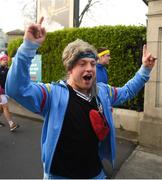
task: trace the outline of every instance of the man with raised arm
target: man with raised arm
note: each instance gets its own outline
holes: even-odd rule
[[[109,160],[114,167],[115,153],[115,130],[112,117],[111,107],[115,105],[120,104],[132,98],[136,95],[149,79],[149,74],[155,63],[155,58],[147,50],[145,45],[143,49],[142,66],[131,80],[128,81],[123,87],[117,88],[109,86],[103,83],[96,83],[96,69],[97,53],[94,47],[85,41],[78,39],[68,44],[65,48],[62,55],[62,60],[67,72],[67,79],[57,82],[49,84],[39,83],[33,83],[30,79],[29,69],[31,64],[32,59],[35,55],[38,48],[44,41],[46,36],[46,31],[42,26],[43,18],[41,18],[38,24],[33,24],[28,27],[25,33],[23,42],[19,48],[10,68],[7,79],[6,86],[6,90],[7,94],[25,107],[33,112],[38,113],[44,117],[44,122],[42,130],[41,144],[42,152],[42,159],[44,167],[44,178],[54,179],[55,178],[73,178],[78,179],[87,178],[97,179],[106,178],[102,164],[102,160],[105,159]]]

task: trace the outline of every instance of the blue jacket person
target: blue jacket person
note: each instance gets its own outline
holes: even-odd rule
[[[115,105],[120,104],[134,97],[140,90],[148,80],[150,72],[155,63],[155,58],[148,52],[145,45],[143,51],[142,66],[131,80],[128,81],[123,87],[117,88],[109,86],[103,83],[96,83],[96,67],[97,53],[94,47],[88,43],[78,39],[68,44],[63,51],[62,60],[67,72],[67,78],[58,82],[46,84],[42,83],[33,83],[30,79],[29,70],[32,58],[34,57],[38,48],[46,38],[46,32],[42,25],[43,18],[41,18],[39,23],[30,25],[27,29],[24,36],[24,40],[17,52],[8,73],[6,85],[6,90],[7,94],[28,109],[35,113],[38,113],[44,117],[44,121],[41,140],[42,155],[42,159],[44,167],[44,178],[101,178],[105,178],[101,161],[107,158],[113,165],[115,158],[115,130],[112,117],[111,107]]]

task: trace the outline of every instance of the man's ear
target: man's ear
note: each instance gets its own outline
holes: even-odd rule
[[[72,69],[70,71],[69,69],[67,73],[68,75],[72,74]]]

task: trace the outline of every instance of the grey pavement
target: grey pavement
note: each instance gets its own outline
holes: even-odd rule
[[[10,132],[8,126],[3,117],[2,115],[0,118],[0,122],[1,122],[5,123],[5,127],[0,127],[0,179],[38,179],[42,178],[42,167],[40,151],[40,141],[41,129],[42,123],[38,121],[33,121],[33,120],[16,116],[13,117],[14,120],[19,123],[20,127],[14,132]]]
[[[115,177],[115,179],[154,179],[162,179],[162,156],[160,155],[144,151],[139,147],[137,147],[132,153],[129,157],[124,163],[121,167],[119,171],[117,173]]]
[[[28,118],[13,115],[14,120],[20,124],[20,128],[13,133],[9,131],[7,124],[2,116],[0,116],[0,122],[4,123],[6,127],[0,127],[0,179],[42,179],[43,175],[43,171],[41,159],[40,144],[41,131],[42,123],[40,120],[35,120]],[[157,154],[148,152],[138,146],[135,136],[128,132],[123,132],[121,133],[117,131],[117,157],[115,169],[112,169],[109,163],[105,161],[104,162],[105,171],[110,175],[108,177],[112,179],[148,179],[152,178],[157,179],[162,178],[162,156]]]

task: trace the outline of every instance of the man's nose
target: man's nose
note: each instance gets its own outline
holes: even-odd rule
[[[88,63],[86,67],[86,70],[92,70],[93,68],[92,64],[90,63]]]

